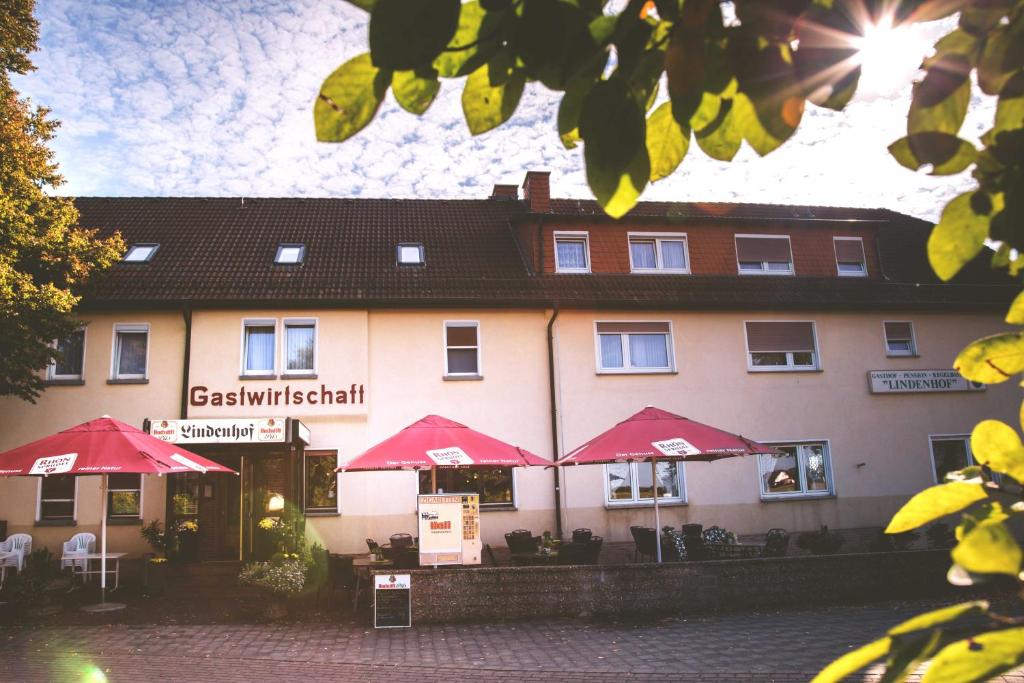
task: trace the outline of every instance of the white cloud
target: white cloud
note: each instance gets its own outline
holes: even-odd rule
[[[493,183],[520,183],[526,170],[551,170],[554,195],[589,198],[580,150],[564,150],[553,128],[558,96],[539,85],[528,87],[515,117],[499,130],[474,139],[461,119],[461,82],[446,81],[435,105],[420,119],[400,110],[390,96],[369,128],[342,145],[318,144],[314,138],[311,108],[322,79],[346,59],[366,50],[366,14],[347,4],[316,1],[231,3],[193,2],[178,4],[130,2],[81,3],[74,0],[41,0],[36,10],[42,26],[41,51],[34,56],[37,72],[17,79],[16,86],[64,121],[54,146],[71,194],[111,194],[298,196],[487,197]],[[970,177],[932,178],[900,168],[884,148],[902,135],[910,89],[905,81],[856,101],[842,114],[810,107],[795,137],[763,160],[746,147],[730,165],[709,159],[694,144],[677,174],[648,188],[646,199],[881,206],[932,219],[947,200],[971,185]],[[964,135],[976,138],[991,120],[992,103],[986,100],[965,125]],[[929,42],[942,30],[930,27],[922,34]]]

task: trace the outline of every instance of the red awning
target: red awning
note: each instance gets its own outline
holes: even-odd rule
[[[337,471],[412,470],[462,467],[505,467],[552,466],[553,463],[530,452],[481,433],[446,418],[434,415],[428,415],[343,465]]]

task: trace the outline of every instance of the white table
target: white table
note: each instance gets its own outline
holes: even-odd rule
[[[85,560],[86,562],[84,571],[76,566],[73,567],[73,572],[85,576],[102,573],[102,568],[90,569],[90,561],[94,560],[99,561],[103,557],[101,553],[73,553],[62,556],[61,560]],[[112,590],[117,590],[119,583],[119,560],[128,554],[121,552],[109,552],[106,554],[107,564],[106,574],[114,573],[115,584]],[[114,569],[109,568],[112,560],[114,564]]]

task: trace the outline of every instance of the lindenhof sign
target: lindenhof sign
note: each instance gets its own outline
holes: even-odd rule
[[[878,394],[885,393],[926,393],[949,392],[977,392],[986,390],[985,384],[968,381],[955,370],[937,370],[884,370],[869,371],[868,375],[870,392]]]

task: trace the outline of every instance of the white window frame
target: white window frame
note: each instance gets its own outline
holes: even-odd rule
[[[955,433],[951,434],[928,434],[929,457],[933,480],[937,484],[946,483],[938,479],[934,447],[934,440],[959,440],[964,442],[966,446],[967,461],[966,466],[979,466],[974,457],[970,442],[970,433]],[[997,476],[997,473],[993,472],[993,476]]]
[[[293,318],[283,318],[282,322],[280,364],[282,376],[295,376],[318,375],[319,322],[317,317],[295,317]],[[289,325],[294,326],[307,326],[312,325],[314,338],[313,355],[313,367],[309,369],[288,369],[288,343],[287,334]],[[275,344],[276,342],[276,331],[275,333]]]
[[[303,264],[306,253],[306,247],[304,243],[280,243],[277,248],[274,261],[275,265],[295,266]],[[295,261],[281,261],[282,253],[287,249],[298,249],[298,255]]]
[[[688,250],[688,240],[687,233],[632,232],[627,232],[627,244],[629,255],[631,272],[643,274],[691,274],[690,256]],[[653,241],[655,245],[655,252],[656,264],[655,268],[638,268],[634,263],[633,259],[632,246],[634,241],[641,242],[648,242]],[[683,242],[685,268],[665,268],[662,252],[662,241]]]
[[[129,245],[122,259],[122,263],[133,264],[142,264],[151,262],[161,245],[157,243],[136,243]],[[145,258],[128,260],[128,256],[132,254],[135,249],[144,249],[146,248],[152,249]]]
[[[304,449],[303,454],[302,484],[303,488],[303,509],[305,513],[315,516],[322,515],[341,514],[340,504],[341,498],[341,481],[340,472],[335,472],[335,506],[333,510],[330,508],[310,508],[308,504],[306,485],[306,467],[308,455],[306,450],[320,453],[333,451],[335,455],[335,464],[337,468],[341,463],[340,449],[332,447],[325,448],[312,448]],[[316,457],[327,457],[325,456],[317,455]]]
[[[887,357],[919,357],[916,339],[916,333],[913,322],[908,320],[882,320],[883,343]],[[893,351],[889,346],[889,338],[885,327],[887,323],[905,323],[910,325],[910,348],[907,352],[899,351]]]
[[[760,499],[765,501],[815,499],[822,498],[832,498],[836,496],[833,476],[831,443],[829,439],[819,438],[792,440],[759,440],[759,442],[772,447],[822,445],[824,454],[824,465],[827,488],[825,491],[806,491],[782,493],[770,493],[765,491],[764,482],[764,473],[761,463],[761,455],[757,455],[757,474]],[[805,464],[798,448],[797,455],[797,466],[802,490],[806,488],[805,475]]]
[[[865,251],[862,237],[833,236],[833,240],[834,252],[836,259],[837,276],[842,277],[867,277],[866,251]],[[840,267],[840,262],[835,247],[838,241],[855,241],[860,243],[862,259],[860,262],[861,270],[856,272],[848,271],[844,273]]]
[[[139,513],[137,517],[132,515],[113,515],[108,504],[107,511],[108,520],[143,519],[144,504],[145,496],[144,490],[145,488],[145,475],[138,472],[139,480]],[[133,491],[137,489],[118,489],[108,488],[106,492],[129,491]]]
[[[47,518],[45,521],[41,516],[41,506],[42,500],[41,496],[42,490],[42,483],[45,477],[38,477],[36,500],[35,522],[52,521],[62,521],[66,518]],[[71,523],[77,523],[77,505],[79,498],[79,485],[81,477],[74,476],[74,496]],[[67,499],[47,499],[51,500],[65,501]]]
[[[243,318],[241,322],[240,357],[240,376],[267,377],[276,376],[277,372],[276,364],[278,357],[277,349],[280,336],[277,319],[273,318]],[[274,338],[275,352],[271,355],[275,362],[275,367],[269,371],[265,370],[247,370],[246,365],[246,360],[247,328],[251,326],[253,327],[264,326],[272,326],[274,329]]]
[[[789,235],[749,234],[740,233],[734,234],[734,248],[736,256],[737,268],[738,275],[753,275],[782,276],[795,275],[795,270],[794,257],[791,240]],[[768,263],[782,263],[780,262],[760,261],[760,269],[756,270],[743,268],[740,261],[738,251],[738,238],[771,239],[782,239],[786,240],[789,246],[790,259],[788,263],[790,267],[786,270],[770,269]]]
[[[646,468],[649,473],[651,466],[650,462],[616,463],[630,465],[631,489],[631,499],[612,499],[608,473],[608,463],[602,467],[604,480],[603,484],[605,496],[605,508],[632,507],[653,507],[654,499],[640,499],[639,494],[639,468]],[[675,466],[677,479],[679,483],[680,497],[664,497],[658,498],[658,506],[669,505],[684,505],[688,503],[687,486],[684,461],[674,461]]]
[[[479,320],[444,320],[442,324],[442,342],[444,377],[457,378],[476,378],[483,377],[483,367],[481,325]],[[448,349],[475,349],[477,356],[477,373],[456,373],[450,372],[448,364]],[[448,346],[447,331],[449,327],[472,327],[476,329],[476,346]]]
[[[84,381],[87,343],[87,326],[82,326],[75,329],[74,332],[82,332],[83,336],[82,347],[81,373],[76,375],[56,373],[56,360],[51,360],[47,367],[46,379],[52,381]],[[60,340],[54,340],[51,345],[55,350]]]
[[[553,234],[553,258],[555,265],[555,271],[558,273],[567,273],[572,274],[587,273],[591,272],[592,264],[589,243],[589,231],[555,231]],[[558,244],[559,240],[574,241],[583,241],[584,245],[586,264],[585,268],[571,268],[561,267],[558,260]]]
[[[669,320],[631,320],[627,321],[611,320],[596,320],[593,324],[596,370],[597,374],[671,374],[677,372],[673,323]],[[600,338],[602,334],[617,334],[615,333],[602,333],[598,331],[598,323],[609,323],[622,325],[655,323],[668,325],[668,331],[664,333],[652,333],[636,332],[636,334],[666,334],[667,359],[670,365],[666,368],[657,368],[635,367],[630,365],[629,332],[617,333],[621,338],[623,354],[623,368],[604,368],[601,350],[601,342]]]
[[[114,323],[111,350],[111,362],[110,379],[115,381],[132,380],[148,380],[148,374],[150,367],[151,339],[150,323]],[[118,336],[120,332],[133,333],[145,332],[146,336],[146,349],[145,372],[141,374],[126,374],[120,373],[120,360],[118,352]]]
[[[820,372],[823,368],[819,345],[819,341],[815,320],[743,320],[743,326],[747,366],[748,372]],[[749,342],[747,328],[747,322],[800,323],[805,323],[809,322],[812,326],[814,344],[813,357],[813,364],[809,366],[801,365],[794,365],[793,354],[802,352],[756,352],[760,353],[785,353],[787,358],[787,365],[781,366],[753,365],[752,353],[749,349]]]

